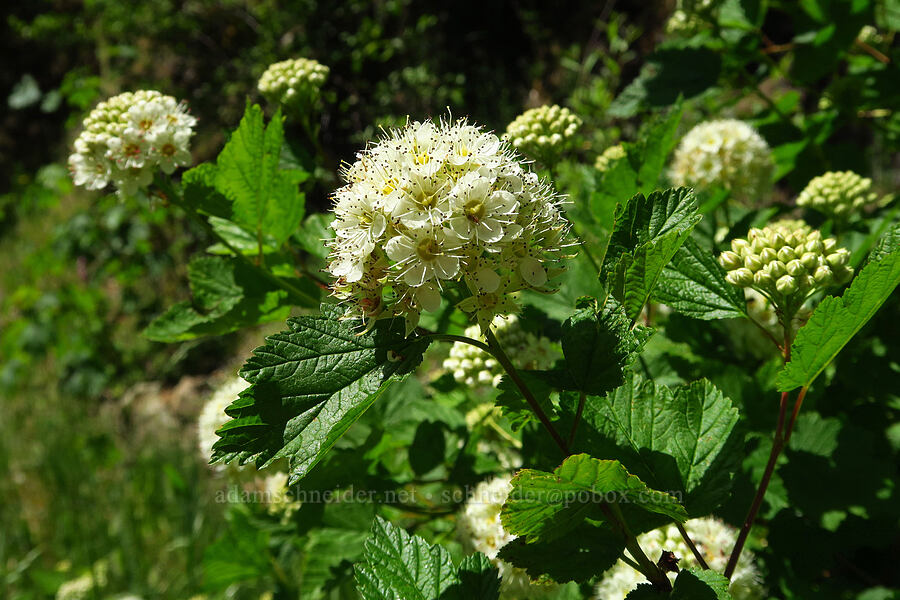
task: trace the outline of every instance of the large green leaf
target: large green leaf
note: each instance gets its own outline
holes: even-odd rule
[[[800,328],[791,348],[791,359],[777,376],[776,383],[779,391],[788,391],[801,386],[808,387],[850,340],[870,319],[900,283],[900,248],[894,247],[888,254],[880,249],[875,259],[868,262],[841,297],[827,297],[819,304],[806,324]]]
[[[499,597],[499,572],[480,554],[464,560],[458,570],[454,565],[448,551],[438,545],[432,546],[419,536],[411,536],[403,530],[376,516],[370,537],[365,542],[364,561],[355,564],[355,575],[358,591],[363,600],[391,600],[401,598],[405,600],[461,600],[468,598],[491,600]]]
[[[727,497],[731,488],[731,479],[737,467],[736,437],[732,433],[739,417],[737,410],[717,388],[705,379],[671,389],[631,373],[623,385],[604,397],[589,397],[584,408],[583,415],[573,447],[578,450],[596,454],[617,456],[627,469],[655,488],[678,494],[691,518],[703,516],[716,509]],[[571,400],[563,403],[569,411],[575,403]]]
[[[624,540],[605,523],[595,524],[586,520],[562,537],[551,540],[527,543],[525,538],[517,538],[500,549],[499,558],[525,570],[533,580],[548,579],[561,583],[565,583],[570,581],[583,582],[601,574],[615,564],[624,549]]]
[[[702,217],[697,212],[697,204],[692,191],[686,187],[651,193],[648,197],[638,193],[624,205],[617,208],[615,222],[602,268],[601,277],[609,285],[612,295],[622,303],[629,318],[634,321],[649,298],[663,270]]]
[[[608,114],[615,117],[630,117],[646,107],[655,107],[668,106],[675,103],[679,97],[689,98],[699,94],[717,83],[722,66],[721,54],[707,47],[692,47],[676,42],[660,48],[649,56],[638,77],[625,88],[609,107]]]
[[[269,554],[270,532],[254,523],[250,513],[245,507],[236,507],[226,513],[226,521],[223,535],[213,543],[205,548],[203,560],[203,577],[205,589],[209,591],[223,590],[234,583],[257,580],[270,572]]]
[[[632,329],[630,320],[620,304],[609,297],[602,307],[593,299],[581,299],[575,313],[564,322],[562,329],[562,347],[569,377],[574,385],[562,385],[593,395],[602,395],[620,385],[624,380],[624,372],[652,334],[650,329],[638,326]]]
[[[670,598],[674,600],[733,600],[729,590],[729,581],[722,575],[711,570],[693,569],[685,569],[680,571],[675,581]]]
[[[290,299],[285,291],[276,287],[240,260],[206,256],[193,259],[188,268],[188,277],[193,296],[193,302],[181,302],[172,306],[162,315],[156,318],[143,332],[151,340],[171,343],[209,335],[221,335],[247,326],[286,318],[290,310]]]
[[[363,333],[356,322],[339,319],[340,310],[333,306],[322,305],[323,316],[288,319],[288,331],[268,337],[264,346],[256,349],[241,371],[241,376],[253,384],[225,411],[234,418],[218,431],[222,438],[215,445],[214,459],[247,461],[253,458],[261,466],[283,457],[289,458],[292,482],[304,476],[393,381],[401,379],[419,364],[428,342],[414,337],[405,339],[402,320],[380,320],[370,331]]]
[[[746,301],[742,290],[728,283],[724,277],[724,272],[712,253],[702,247],[692,238],[688,238],[662,273],[654,297],[678,312],[694,318],[707,320],[746,317]]]
[[[232,220],[258,236],[271,236],[280,245],[300,226],[305,210],[304,196],[299,191],[298,186],[309,174],[297,169],[280,169],[279,162],[283,140],[283,119],[279,110],[265,127],[262,110],[258,105],[248,105],[239,126],[218,157],[215,187],[232,202]]]
[[[560,538],[579,525],[587,517],[602,519],[601,503],[614,503],[633,504],[651,512],[665,515],[679,521],[687,520],[687,513],[674,497],[666,493],[652,490],[638,477],[629,473],[620,462],[613,460],[599,460],[584,453],[567,457],[553,473],[529,469],[520,470],[511,481],[512,489],[501,513],[501,518],[504,528],[511,533],[532,540],[551,540]]]

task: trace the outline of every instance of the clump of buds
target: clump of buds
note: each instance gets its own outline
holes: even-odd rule
[[[719,262],[727,271],[726,280],[733,285],[743,288],[751,288],[769,299],[779,312],[787,316],[792,316],[808,297],[819,290],[834,285],[841,285],[850,280],[854,271],[849,265],[850,252],[843,248],[838,248],[834,238],[823,238],[818,230],[813,230],[803,222],[786,220],[773,224],[762,229],[752,228],[745,239],[733,239],[732,250],[723,252],[719,257]]]
[[[798,205],[815,209],[829,216],[836,217],[844,217],[877,200],[878,195],[871,191],[872,185],[872,180],[861,176],[851,171],[828,172],[811,180],[797,198]]]

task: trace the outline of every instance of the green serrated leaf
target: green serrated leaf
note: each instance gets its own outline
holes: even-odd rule
[[[642,129],[636,146],[628,150],[636,151],[640,161],[638,172],[638,179],[640,186],[640,191],[647,194],[656,189],[670,153],[674,148],[677,139],[676,134],[683,112],[683,106],[679,103],[666,114],[655,119]]]
[[[724,576],[711,570],[693,569],[685,569],[680,571],[675,581],[670,598],[674,600],[733,600],[728,590],[730,582]]]
[[[258,466],[263,466],[283,457],[290,458],[291,482],[304,476],[349,428],[377,399],[392,381],[400,380],[418,365],[429,342],[414,337],[404,338],[405,327],[402,320],[379,321],[369,332],[362,332],[356,322],[339,319],[340,309],[329,305],[322,305],[322,316],[289,319],[287,331],[268,337],[264,346],[256,349],[241,371],[241,376],[253,384],[225,411],[234,418],[218,431],[222,438],[214,447],[214,459],[247,461],[255,458]]]
[[[900,223],[895,223],[890,228],[878,241],[869,254],[866,262],[871,262],[878,261],[886,257],[900,247]]]
[[[271,566],[267,558],[270,533],[254,524],[248,511],[243,508],[235,508],[226,514],[227,525],[223,536],[205,549],[203,560],[203,568],[204,588],[209,591],[223,590],[232,584],[244,581],[251,581],[264,576],[270,572]]]
[[[370,536],[365,543],[364,562],[355,564],[355,575],[358,591],[364,600],[386,600],[400,598],[411,600],[436,600],[457,582],[457,574],[449,553],[440,546],[432,546],[418,536],[411,536],[402,529],[396,527],[377,516]]]
[[[627,469],[655,488],[678,494],[691,517],[705,516],[717,508],[730,494],[732,475],[738,468],[737,439],[732,433],[739,419],[739,413],[717,388],[705,379],[671,389],[644,379],[638,374],[630,373],[625,384],[603,398],[589,397],[584,408],[582,419],[573,447],[579,450],[619,457]],[[562,403],[571,411],[574,401]]]
[[[514,382],[505,376],[499,386],[500,393],[494,402],[500,409],[503,416],[507,418],[513,431],[519,431],[525,424],[538,420],[533,411]],[[546,414],[552,414],[553,411],[550,396],[553,388],[558,379],[556,373],[540,371],[520,371],[519,375]]]
[[[500,549],[499,558],[519,568],[525,569],[531,578],[538,581],[548,578],[559,583],[586,581],[602,573],[614,565],[624,549],[624,540],[605,524],[597,525],[585,520],[564,536],[550,541],[540,541],[529,543],[523,538],[517,538]]]
[[[501,513],[501,520],[505,529],[515,535],[526,537],[527,541],[557,539],[575,528],[587,517],[602,519],[601,503],[633,504],[647,511],[665,515],[679,521],[687,520],[685,509],[670,494],[652,490],[638,477],[630,474],[620,462],[613,460],[599,460],[584,453],[567,457],[553,473],[525,468],[517,472],[511,483],[512,489]]]
[[[429,544],[420,537],[410,535],[403,530],[376,516],[370,536],[366,541],[363,561],[354,566],[357,589],[363,600],[461,600],[472,598],[495,600],[499,597],[499,573],[483,555],[477,554],[464,560],[458,570],[454,565],[448,552],[440,546]]]
[[[194,258],[188,266],[188,276],[194,302],[182,302],[174,305],[150,324],[143,333],[150,340],[172,343],[209,335],[220,335],[247,326],[286,318],[291,310],[286,291],[276,288],[252,269],[236,259],[205,256]]]
[[[791,348],[791,359],[775,379],[778,391],[789,391],[798,387],[808,387],[849,341],[870,319],[900,283],[900,248],[894,247],[889,253],[876,260],[870,262],[861,270],[841,297],[828,296],[819,304],[806,324],[798,331]]]
[[[198,211],[208,215],[228,220],[232,218],[232,202],[220,193],[215,186],[218,170],[215,164],[209,163],[201,163],[201,164],[185,172],[181,179],[184,200]]]
[[[724,272],[711,252],[703,248],[692,238],[688,238],[663,271],[657,288],[654,293],[654,298],[680,313],[694,318],[706,320],[746,317],[746,301],[742,290],[724,280]]]
[[[472,598],[490,600],[499,598],[501,582],[498,570],[484,554],[476,553],[463,559],[459,566],[458,575],[459,583],[450,589],[449,598],[454,596],[461,600]]]
[[[620,385],[624,380],[624,372],[652,334],[652,330],[641,326],[631,327],[631,322],[620,304],[613,299],[608,299],[602,309],[592,302],[581,307],[563,324],[561,341],[567,369],[573,385],[561,385],[567,389],[576,389],[592,395],[602,395]]]
[[[651,193],[647,198],[641,194],[634,195],[624,206],[617,207],[614,228],[611,236],[601,272],[601,279],[607,282],[613,295],[624,307],[629,318],[634,321],[653,291],[663,270],[702,217],[697,212],[697,204],[692,191],[686,187]]]
[[[304,195],[299,192],[298,185],[309,176],[303,171],[295,169],[280,169],[279,163],[283,139],[283,119],[279,109],[268,125],[264,127],[262,109],[257,105],[248,105],[239,126],[218,157],[215,187],[232,202],[233,220],[256,235],[273,237],[279,246],[299,227],[305,211]]]

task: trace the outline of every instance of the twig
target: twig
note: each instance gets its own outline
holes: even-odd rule
[[[685,529],[681,523],[676,521],[676,525],[683,539],[688,546],[701,567],[703,570],[709,570],[710,568]]]

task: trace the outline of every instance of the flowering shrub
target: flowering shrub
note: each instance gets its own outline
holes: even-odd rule
[[[100,503],[92,487],[117,463],[147,502],[124,498],[105,536],[141,550],[159,530],[167,554],[188,545],[183,563],[134,576],[134,551],[99,541],[72,566],[60,561],[52,578],[16,558],[3,564],[14,584],[24,571],[70,595],[110,595],[140,579],[142,591],[166,586],[162,574],[190,571],[167,597],[304,598],[512,598],[747,599],[825,595],[847,600],[879,597],[895,582],[896,462],[900,447],[891,382],[900,232],[891,195],[882,148],[892,148],[891,108],[870,85],[884,86],[897,59],[887,18],[879,19],[880,47],[860,31],[867,3],[776,3],[778,7],[684,0],[667,26],[676,34],[647,55],[638,28],[616,18],[586,21],[598,44],[558,48],[559,70],[526,69],[531,86],[475,108],[468,94],[431,91],[433,61],[394,70],[400,46],[382,43],[389,21],[380,7],[347,5],[366,14],[363,26],[340,39],[380,49],[376,65],[351,52],[329,67],[303,58],[271,64],[257,84],[272,110],[251,103],[217,155],[187,170],[195,121],[174,98],[147,91],[113,97],[90,113],[70,161],[74,183],[91,189],[118,188],[100,233],[74,219],[63,270],[85,283],[107,275],[86,256],[126,223],[124,207],[150,212],[157,232],[183,216],[186,235],[139,237],[138,243],[197,252],[186,267],[173,269],[186,298],[139,318],[147,345],[178,344],[155,367],[167,383],[142,382],[143,354],[87,363],[111,377],[127,362],[132,372],[121,402],[105,395],[98,416],[136,440],[130,448],[78,429],[69,446],[104,461],[96,478],[69,477],[79,506]],[[361,70],[386,72],[383,85],[410,113],[358,120],[353,135],[331,127],[361,97],[351,81]],[[23,468],[8,478],[29,512],[9,535],[30,541],[53,536],[35,525],[44,495]],[[431,120],[437,99],[451,98],[455,115],[464,101],[487,124],[507,121],[526,99],[566,102],[524,112],[501,137],[466,119]],[[2,319],[3,382],[46,332]],[[243,367],[193,413],[200,377],[221,378],[222,349],[243,353]],[[174,470],[142,452],[144,439],[170,428],[172,452],[191,450],[190,463]],[[36,285],[12,287],[16,312],[55,313],[58,300]],[[323,57],[308,22],[287,28],[265,54],[300,49]],[[158,527],[131,527],[132,517],[160,498],[184,509]],[[430,43],[484,43],[477,35],[430,40],[433,23],[417,12],[410,25]],[[865,129],[875,151],[848,158],[842,146]],[[851,60],[838,67],[826,54],[854,36]],[[96,563],[110,566],[102,582],[74,578]],[[842,170],[809,180],[827,166],[870,171],[871,180]],[[136,300],[110,284],[117,311]],[[541,12],[528,7],[515,16],[528,24]],[[196,437],[183,438],[184,424],[197,424]],[[682,119],[701,123],[681,137]],[[110,325],[97,338],[127,334]],[[57,353],[75,365],[82,352]],[[196,145],[198,158],[218,140]],[[404,2],[383,9],[406,14]],[[662,35],[662,21],[644,32]]]

